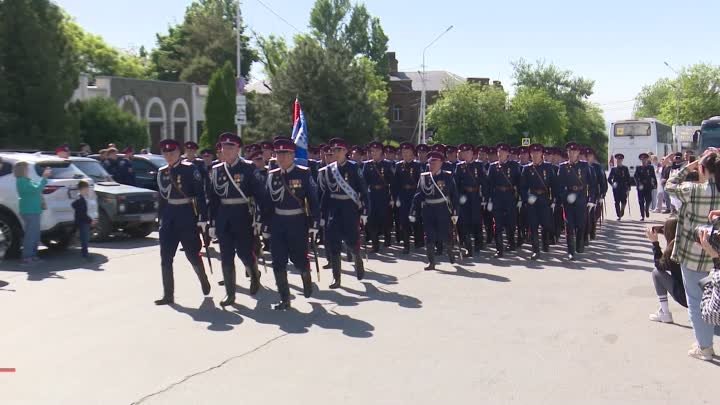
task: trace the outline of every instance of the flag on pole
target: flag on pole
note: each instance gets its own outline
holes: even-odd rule
[[[307,162],[308,156],[308,132],[306,120],[297,97],[294,103],[293,126],[291,138],[296,146],[296,159]]]

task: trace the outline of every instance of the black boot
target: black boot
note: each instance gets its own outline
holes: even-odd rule
[[[209,295],[211,288],[210,284],[203,265],[202,261],[198,262],[200,263],[192,266],[201,284],[201,288],[204,295]]]
[[[331,289],[336,289],[341,287],[341,261],[340,254],[331,255],[330,262],[332,266],[332,270],[334,281],[329,287]]]
[[[569,232],[566,235],[567,245],[568,255],[568,259],[572,261],[576,260],[575,259],[575,235]]]
[[[619,202],[615,202],[615,206],[616,214],[618,221],[621,220],[622,216],[621,209],[621,205]]]
[[[548,232],[544,229],[543,228],[542,235],[542,251],[547,253],[548,251],[549,253],[549,241],[550,237]]]
[[[533,253],[532,254],[530,259],[533,260],[537,260],[539,257],[540,248],[539,247],[539,242],[537,233],[533,232],[530,236],[532,248]]]
[[[504,254],[503,237],[502,231],[496,230],[495,239],[496,250],[495,257],[498,258],[502,258]]]
[[[222,266],[223,278],[225,282],[224,284],[226,291],[226,295],[225,299],[221,301],[220,305],[224,307],[235,303],[236,276],[234,265]]]
[[[276,279],[276,283],[280,297],[280,302],[272,307],[276,310],[286,310],[291,308],[290,301],[290,297],[288,279],[286,269],[281,269],[283,270],[273,271]]]
[[[250,274],[251,282],[249,291],[252,296],[256,295],[260,287],[260,279],[261,275],[259,271],[256,263],[252,264],[252,268],[246,269]]]
[[[324,265],[321,267],[324,269],[330,269],[332,268],[332,264],[330,259],[328,259],[328,262]]]
[[[373,239],[372,242],[372,252],[374,253],[378,253],[380,249],[379,239]]]
[[[583,234],[577,234],[576,236],[575,245],[575,249],[577,253],[584,253],[584,239]]]
[[[463,253],[463,257],[467,258],[469,257],[473,257],[474,252],[472,242],[472,238],[468,235],[465,239],[464,246],[465,244],[465,250]]]
[[[437,255],[442,255],[443,253],[444,247],[442,242],[441,241],[437,241],[435,244],[436,252]]]
[[[449,248],[447,252],[448,256],[448,261],[449,259],[450,264],[455,264],[456,260],[454,249],[450,248]]]
[[[167,305],[174,304],[174,298],[172,297],[164,297],[160,299],[154,301],[155,305],[161,306],[162,305]]]
[[[410,244],[409,235],[405,235],[403,242],[403,249],[402,253],[406,255],[410,253]]]
[[[168,305],[174,303],[174,281],[173,268],[171,264],[161,265],[162,280],[163,288],[163,298],[154,301],[155,305]]]
[[[435,270],[435,253],[432,249],[428,249],[427,254],[428,264],[429,265],[424,268],[424,270]]]
[[[364,269],[364,265],[362,257],[358,247],[355,251],[355,264],[356,276],[358,280],[363,280],[365,271]]]
[[[301,273],[301,277],[303,285],[303,293],[306,298],[310,298],[312,294],[313,290],[311,274],[310,270],[308,268],[308,270]]]
[[[474,249],[475,253],[479,252],[485,248],[485,239],[482,233],[482,226],[480,226],[479,232],[475,234]]]
[[[511,252],[516,250],[517,248],[515,240],[515,236],[513,230],[508,230],[508,250],[511,251]]]

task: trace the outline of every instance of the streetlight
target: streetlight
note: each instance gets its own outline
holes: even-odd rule
[[[423,49],[422,58],[422,72],[421,76],[422,88],[421,96],[420,117],[420,121],[418,137],[418,143],[426,143],[426,99],[425,60],[425,56],[427,49],[433,45],[436,42],[444,35],[451,30],[455,26],[451,25],[441,33]]]

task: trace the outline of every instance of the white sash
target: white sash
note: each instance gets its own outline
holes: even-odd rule
[[[343,192],[351,198],[355,203],[359,207],[363,206],[360,201],[359,195],[345,180],[341,174],[338,167],[337,162],[333,162],[329,167],[336,182]]]
[[[229,181],[240,194],[241,198],[246,199],[244,200],[249,200],[246,195],[242,190],[240,186],[237,184],[232,176],[229,171],[227,163],[223,163],[223,167],[228,177]],[[238,164],[240,163],[238,160]]]
[[[452,213],[452,209],[451,204],[450,202],[441,189],[437,184],[431,171],[428,175],[430,178],[433,184],[440,194],[443,199],[445,200],[448,210]]]

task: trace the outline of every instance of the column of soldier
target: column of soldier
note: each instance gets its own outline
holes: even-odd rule
[[[312,295],[310,251],[319,274],[316,245],[322,242],[333,277],[332,289],[341,288],[341,255],[345,250],[359,280],[364,278],[363,256],[367,257],[366,241],[376,253],[381,250],[381,236],[386,249],[392,245],[393,232],[405,255],[411,252],[411,238],[415,249],[425,248],[429,270],[435,269],[438,256],[446,252],[451,264],[461,257],[470,258],[494,241],[496,259],[529,241],[532,249],[531,260],[536,260],[553,245],[558,244],[564,231],[568,260],[574,260],[595,237],[609,183],[592,149],[570,142],[563,149],[539,144],[516,148],[500,142],[497,146],[401,144],[398,149],[373,141],[365,147],[351,146],[337,137],[322,145],[309,147],[308,166],[296,164],[294,143],[285,136],[243,148],[239,137],[231,133],[222,133],[214,150],[197,151],[197,145],[191,142],[182,145],[171,139],[160,141],[160,148],[168,164],[159,171],[161,264],[164,294],[156,305],[173,304],[173,258],[180,242],[207,296],[211,288],[200,253],[203,243],[215,238],[219,244],[225,297],[221,302],[222,307],[235,304],[236,286],[235,255],[241,259],[250,282],[249,294],[255,295],[260,287],[259,261],[264,265],[262,242],[270,253],[280,301],[273,308],[283,310],[291,308],[287,269],[288,259],[300,270],[305,298]],[[624,214],[629,174],[619,160],[610,177],[619,218]]]

